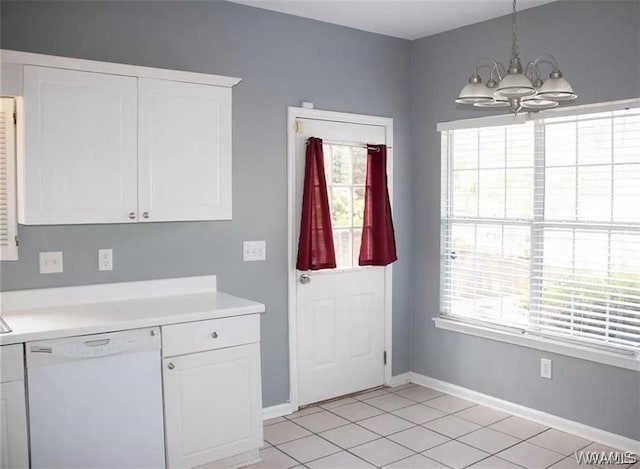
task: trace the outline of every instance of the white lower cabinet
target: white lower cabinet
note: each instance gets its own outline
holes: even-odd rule
[[[0,347],[0,367],[2,371],[0,377],[0,468],[4,469],[29,468],[28,445],[23,358],[23,349],[21,344]]]
[[[168,468],[188,468],[204,465],[208,467],[236,467],[255,460],[262,445],[262,420],[260,350],[259,342],[247,343],[242,337],[242,327],[259,320],[259,315],[246,316],[231,329],[223,320],[213,320],[196,323],[163,327],[163,340],[190,342],[197,346],[194,351],[203,348],[192,334],[209,337],[211,350],[163,358],[166,460]],[[232,334],[241,345],[234,345],[218,348],[227,333]],[[217,328],[222,323],[223,329]]]

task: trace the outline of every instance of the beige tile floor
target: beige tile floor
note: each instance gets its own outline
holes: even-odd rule
[[[265,446],[261,451],[262,462],[252,465],[250,469],[267,468],[325,468],[336,469],[359,468],[454,468],[494,469],[549,468],[557,469],[599,466],[578,466],[573,453],[578,450],[615,451],[581,438],[483,406],[421,386],[409,384],[401,386],[377,390],[309,407],[290,415],[266,421],[264,429]],[[640,462],[630,466],[619,465],[614,467],[640,469]]]

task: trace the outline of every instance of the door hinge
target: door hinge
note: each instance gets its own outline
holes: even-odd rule
[[[19,246],[18,237],[19,236],[15,235],[15,244],[17,248]]]
[[[387,351],[384,351],[383,356],[383,361],[384,365],[387,365]]]
[[[304,126],[302,121],[298,120],[296,120],[295,125],[295,132],[299,134],[303,132],[304,131],[303,128]]]
[[[13,114],[14,125],[17,125],[17,115],[15,111]]]

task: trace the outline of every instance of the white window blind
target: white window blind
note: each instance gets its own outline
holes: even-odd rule
[[[16,180],[15,171],[16,137],[14,117],[14,100],[10,98],[0,98],[0,260],[18,260],[16,207]]]
[[[443,314],[504,326],[516,327],[540,334],[625,349],[640,350],[640,108],[534,120],[521,124],[476,128],[449,129],[442,132],[442,261],[441,310]]]

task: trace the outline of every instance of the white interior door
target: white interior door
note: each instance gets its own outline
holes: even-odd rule
[[[329,200],[331,209],[337,269],[308,272],[297,271],[296,304],[298,383],[298,405],[305,405],[384,384],[385,290],[385,267],[359,267],[358,263],[364,202],[366,167],[366,150],[363,143],[385,143],[385,127],[312,119],[297,119],[296,148],[296,243],[298,238],[305,163],[306,140],[311,136],[322,138]],[[303,275],[308,276],[303,284],[300,280]]]

